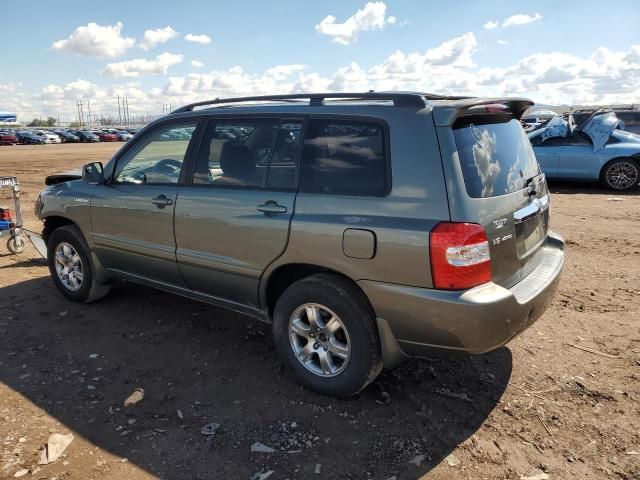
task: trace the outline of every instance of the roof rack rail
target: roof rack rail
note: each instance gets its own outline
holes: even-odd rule
[[[249,102],[264,101],[278,101],[309,100],[309,105],[314,106],[324,105],[324,99],[366,100],[386,100],[393,101],[395,106],[411,106],[421,108],[426,107],[426,100],[435,100],[456,99],[461,97],[448,97],[439,95],[413,92],[378,92],[371,91],[362,93],[326,93],[292,94],[261,96],[251,96],[222,99],[218,98],[210,100],[192,103],[181,107],[171,112],[173,114],[193,111],[195,107],[210,105],[218,105]]]

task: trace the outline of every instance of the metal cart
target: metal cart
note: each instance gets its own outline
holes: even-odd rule
[[[0,190],[7,189],[11,190],[14,203],[15,219],[10,209],[0,208],[0,237],[8,236],[7,244],[7,248],[11,253],[18,254],[24,251],[25,246],[25,242],[21,235],[22,233],[22,219],[20,201],[20,191],[19,184],[16,177],[0,177]]]

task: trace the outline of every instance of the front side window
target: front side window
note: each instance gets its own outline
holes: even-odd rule
[[[224,120],[210,122],[205,132],[198,156],[193,184],[211,184],[219,186],[238,187],[262,187],[266,177],[269,163],[281,122],[277,119],[245,119],[228,121]]]
[[[118,160],[114,177],[116,183],[135,184],[151,183],[156,184],[177,184],[189,144],[196,127],[194,122],[182,124],[173,124],[158,128],[139,141]]]
[[[304,141],[301,176],[301,190],[307,192],[343,195],[363,195],[380,196],[386,194],[388,182],[387,163],[385,152],[385,137],[383,127],[378,123],[344,120],[324,120],[316,119],[310,121]]]

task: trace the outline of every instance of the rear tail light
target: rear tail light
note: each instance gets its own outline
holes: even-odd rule
[[[430,233],[430,255],[433,285],[435,289],[456,290],[462,290],[491,281],[491,264],[489,244],[484,228],[478,224],[444,222],[437,225]]]
[[[7,209],[0,209],[0,220],[7,221],[11,221],[12,219],[12,217],[11,210]]]

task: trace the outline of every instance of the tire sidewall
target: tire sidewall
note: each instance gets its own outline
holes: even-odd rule
[[[80,302],[84,302],[89,298],[93,281],[93,271],[89,251],[84,241],[75,227],[62,227],[55,230],[50,237],[47,246],[47,258],[50,274],[57,288],[64,296],[73,301]],[[72,291],[66,288],[60,280],[55,269],[55,259],[54,261],[56,247],[63,242],[69,243],[76,251],[79,255],[81,259],[83,270],[83,279],[81,288],[77,291]]]
[[[602,177],[601,182],[609,189],[615,191],[621,192],[630,191],[638,187],[638,182],[640,179],[640,166],[637,162],[633,160],[620,158],[616,160],[612,161],[605,166],[602,173]],[[622,189],[617,188],[609,184],[607,177],[607,172],[614,166],[620,163],[628,163],[634,166],[638,174],[637,178],[636,183],[629,187]]]
[[[370,382],[371,362],[379,358],[379,348],[373,340],[370,329],[375,328],[372,323],[371,315],[361,302],[337,288],[331,288],[319,282],[306,280],[294,284],[286,290],[277,302],[273,319],[273,328],[276,347],[281,356],[293,370],[294,374],[305,384],[317,392],[332,396],[347,397],[356,393]],[[351,344],[351,357],[347,366],[341,373],[333,377],[321,377],[306,369],[297,358],[291,346],[289,336],[289,320],[294,311],[304,303],[317,303],[329,308],[340,318],[348,333]]]

